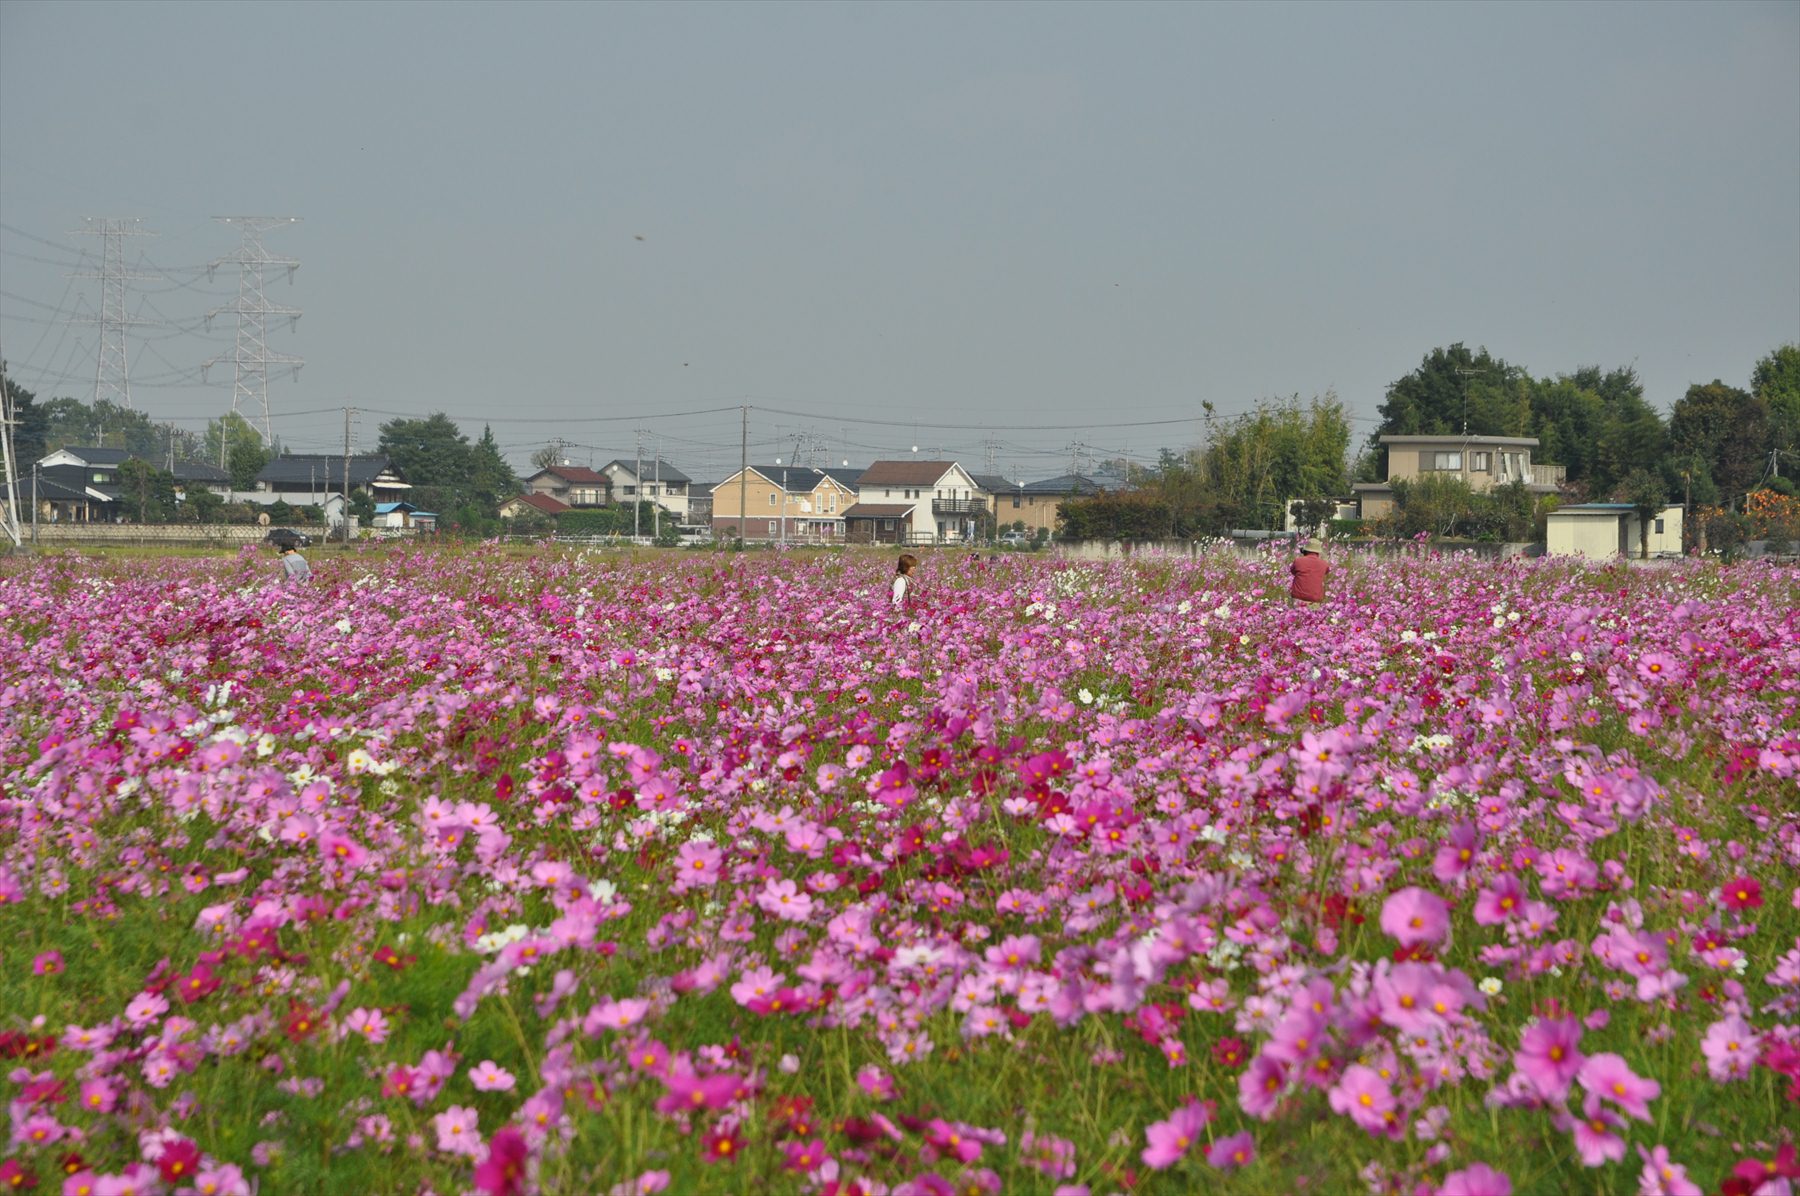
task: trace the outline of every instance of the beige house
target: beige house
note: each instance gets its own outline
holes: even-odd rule
[[[815,469],[776,465],[751,467],[746,471],[737,471],[712,486],[712,526],[715,537],[794,543],[839,544],[845,542],[845,513],[855,502],[854,492],[830,475]]]
[[[1566,474],[1565,466],[1533,464],[1531,456],[1540,443],[1538,438],[1456,435],[1386,435],[1379,440],[1387,449],[1387,479],[1379,483],[1354,484],[1361,518],[1369,522],[1391,513],[1395,505],[1392,483],[1435,477],[1456,477],[1478,493],[1521,481],[1534,496],[1556,493]]]
[[[1633,506],[1627,503],[1587,503],[1561,507],[1549,514],[1546,529],[1546,552],[1550,555],[1569,555],[1601,560],[1639,556],[1641,547],[1639,519]],[[1648,538],[1648,551],[1653,556],[1680,556],[1683,550],[1683,508],[1677,504],[1664,507],[1653,519]]]

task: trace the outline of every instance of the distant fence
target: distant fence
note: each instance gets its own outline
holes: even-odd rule
[[[1212,551],[1230,551],[1242,556],[1253,557],[1266,552],[1292,552],[1292,537],[1274,537],[1260,540],[1182,540],[1176,539],[1137,541],[1065,541],[1052,544],[1052,549],[1059,558],[1083,561],[1180,558],[1193,559]],[[1356,542],[1332,541],[1329,546],[1335,550],[1359,552],[1382,556],[1417,555],[1422,552],[1471,554],[1500,559],[1542,554],[1542,545],[1529,543],[1473,542],[1432,542],[1423,546],[1415,543],[1378,541]]]
[[[34,530],[28,525],[21,529],[25,543],[56,547],[111,546],[236,547],[263,542],[270,528],[256,525],[220,524],[155,525],[49,522],[40,522]],[[295,524],[286,524],[319,542],[324,539],[328,529]]]

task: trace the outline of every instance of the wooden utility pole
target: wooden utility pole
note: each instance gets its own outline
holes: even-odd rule
[[[742,416],[740,482],[740,501],[739,540],[741,546],[747,547],[747,451],[748,405],[742,405]]]
[[[353,409],[347,406],[344,410],[344,459],[341,492],[342,509],[341,514],[341,521],[343,529],[343,543],[347,546],[350,542],[350,510],[349,505],[351,449],[351,422]]]

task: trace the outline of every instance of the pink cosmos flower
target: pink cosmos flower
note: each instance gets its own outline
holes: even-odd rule
[[[1153,1123],[1146,1128],[1147,1147],[1140,1153],[1144,1164],[1156,1170],[1167,1169],[1186,1155],[1210,1119],[1210,1115],[1204,1106],[1196,1103],[1181,1106],[1162,1121]]]
[[[469,1071],[468,1076],[476,1091],[511,1091],[515,1086],[515,1077],[491,1060],[485,1060]]]
[[[1442,898],[1415,886],[1403,889],[1391,895],[1384,904],[1379,923],[1383,931],[1400,942],[1403,947],[1435,944],[1443,941],[1449,930],[1449,908]]]
[[[1525,902],[1525,893],[1516,876],[1505,872],[1480,890],[1475,901],[1473,913],[1475,922],[1482,926],[1500,925],[1511,920],[1521,912]]]
[[[1586,1060],[1578,1046],[1582,1031],[1575,1018],[1544,1019],[1527,1028],[1522,1037],[1521,1046],[1514,1056],[1514,1064],[1545,1100],[1561,1101]]]
[[[791,879],[770,880],[756,899],[757,906],[780,920],[802,922],[810,916],[813,902],[810,896],[800,891],[796,883]]]
[[[1588,1058],[1578,1074],[1578,1080],[1589,1093],[1613,1103],[1629,1116],[1648,1122],[1650,1118],[1648,1103],[1660,1095],[1660,1085],[1657,1081],[1637,1076],[1618,1054],[1602,1053]]]
[[[1283,1064],[1265,1054],[1259,1053],[1239,1078],[1240,1107],[1248,1114],[1265,1121],[1270,1119],[1279,1103],[1287,1085],[1287,1071]]]
[[[64,971],[64,962],[62,954],[56,950],[50,950],[37,955],[33,960],[32,971],[35,976],[57,975]]]
[[[1215,1141],[1207,1152],[1208,1164],[1218,1170],[1229,1171],[1246,1165],[1255,1159],[1254,1136],[1248,1131],[1241,1132]]]
[[[1584,1165],[1591,1168],[1603,1166],[1608,1162],[1622,1161],[1625,1154],[1625,1141],[1611,1131],[1624,1125],[1618,1117],[1602,1106],[1598,1097],[1591,1092],[1584,1100],[1580,1118],[1562,1118],[1566,1128],[1572,1129],[1575,1148]]]
[[[453,1106],[432,1118],[432,1124],[437,1136],[437,1149],[441,1152],[473,1158],[481,1157],[482,1141],[479,1129],[479,1115],[475,1109],[461,1106]]]
[[[1388,1084],[1375,1069],[1359,1064],[1347,1068],[1329,1094],[1329,1106],[1338,1113],[1349,1117],[1368,1133],[1377,1134],[1386,1132],[1390,1117],[1398,1105]]]
[[[1702,1040],[1701,1047],[1711,1078],[1719,1083],[1742,1079],[1748,1076],[1756,1060],[1761,1040],[1751,1026],[1735,1013],[1727,1016],[1711,1026]]]
[[[1511,1196],[1512,1190],[1510,1179],[1505,1173],[1497,1171],[1483,1163],[1475,1163],[1468,1167],[1449,1174],[1437,1190],[1438,1196]]]
[[[1648,1151],[1640,1144],[1636,1149],[1644,1163],[1639,1179],[1639,1196],[1704,1196],[1704,1190],[1688,1177],[1685,1166],[1673,1162],[1666,1147],[1660,1144]]]

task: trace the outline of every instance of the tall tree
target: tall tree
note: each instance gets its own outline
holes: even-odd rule
[[[1727,505],[1734,504],[1765,475],[1771,437],[1769,409],[1764,399],[1716,380],[1707,385],[1693,384],[1673,408],[1669,427],[1674,469],[1705,478]]]
[[[1752,393],[1768,407],[1771,427],[1771,448],[1783,454],[1780,460],[1785,476],[1800,476],[1800,343],[1789,343],[1781,346],[1758,361],[1752,372]]]
[[[1347,413],[1334,393],[1303,402],[1297,396],[1274,402],[1259,402],[1254,410],[1219,423],[1208,406],[1208,443],[1201,456],[1201,476],[1214,501],[1244,512],[1253,525],[1277,530],[1283,526],[1288,501],[1298,498],[1338,497],[1347,489],[1346,456],[1350,433]]]
[[[1640,538],[1640,558],[1648,559],[1648,541],[1652,520],[1661,512],[1667,501],[1667,495],[1661,475],[1650,468],[1639,467],[1631,471],[1623,481],[1617,493],[1617,499],[1630,503],[1639,522]]]
[[[232,487],[237,490],[248,490],[253,488],[256,477],[272,457],[263,443],[260,434],[240,413],[233,411],[218,420],[209,421],[200,449],[206,462],[216,464],[223,458],[224,466],[230,474]]]
[[[1379,439],[1385,435],[1443,435],[1466,431],[1473,435],[1525,436],[1530,417],[1527,372],[1492,355],[1484,347],[1472,351],[1460,342],[1428,352],[1415,370],[1391,384],[1379,409],[1380,421],[1368,444],[1378,456],[1382,476],[1386,475],[1386,452]]]

